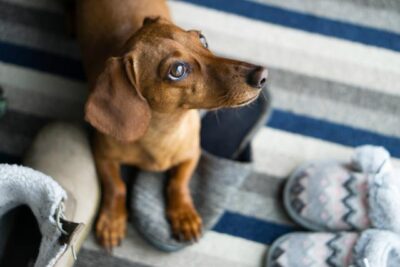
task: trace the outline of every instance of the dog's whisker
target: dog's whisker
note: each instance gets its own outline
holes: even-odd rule
[[[265,93],[262,89],[261,94],[264,98],[264,99],[268,101],[269,100],[265,94]]]
[[[249,108],[254,110],[254,109],[256,105],[256,101],[251,102],[248,106]]]
[[[218,116],[218,110],[216,110],[215,113],[217,124],[220,125],[220,120]]]
[[[242,115],[239,111],[239,109],[235,109],[235,115],[237,118],[241,118],[241,114]]]

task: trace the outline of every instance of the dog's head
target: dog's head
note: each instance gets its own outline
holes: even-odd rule
[[[113,57],[107,60],[105,67],[91,92],[86,105],[86,119],[97,129],[116,138],[121,141],[133,141],[139,138],[146,132],[151,116],[152,111],[163,113],[169,113],[185,109],[213,109],[225,107],[236,107],[248,104],[257,98],[267,79],[267,71],[262,67],[234,60],[218,57],[210,52],[206,39],[199,31],[186,31],[181,29],[164,19],[156,18],[148,18],[144,20],[143,27],[129,39],[124,47],[120,57]]]

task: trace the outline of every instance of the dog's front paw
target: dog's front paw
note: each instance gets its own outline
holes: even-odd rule
[[[170,221],[173,233],[175,238],[179,241],[191,241],[189,242],[197,241],[200,239],[202,232],[202,221],[199,215],[192,204],[184,203],[179,203],[181,204],[171,206],[168,208],[167,215]]]
[[[96,228],[96,235],[99,242],[101,246],[102,246],[106,249],[111,252],[112,248],[119,245],[125,237],[126,235],[127,214],[126,211],[117,213],[112,211],[102,210],[97,221]]]

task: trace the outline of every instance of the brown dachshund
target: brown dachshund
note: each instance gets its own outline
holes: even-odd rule
[[[127,216],[126,203],[126,188],[120,176],[120,164],[135,165],[143,170],[156,171],[171,171],[171,178],[167,188],[167,213],[174,235],[186,241],[198,240],[202,230],[202,222],[193,204],[188,184],[199,159],[200,153],[200,144],[199,140],[200,120],[197,109],[214,109],[224,107],[236,107],[248,104],[257,98],[267,78],[267,71],[259,66],[215,56],[208,48],[206,39],[199,31],[191,30],[187,31],[175,26],[171,21],[165,0],[78,0],[76,4],[76,32],[80,45],[91,91],[86,104],[86,120],[97,129],[94,144],[94,152],[98,173],[102,183],[103,195],[102,204],[96,227],[96,234],[101,245],[109,249],[119,244],[125,236]]]

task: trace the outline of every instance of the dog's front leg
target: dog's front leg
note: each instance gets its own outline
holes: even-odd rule
[[[120,244],[126,233],[127,215],[126,204],[126,187],[120,175],[120,166],[119,162],[102,158],[95,155],[97,171],[102,183],[103,196],[101,208],[96,226],[96,235],[101,245],[109,251],[114,247]]]
[[[189,160],[185,161],[172,169],[172,175],[167,188],[167,196],[168,200],[167,211],[167,215],[171,225],[174,236],[180,241],[196,241],[200,238],[202,231],[202,221],[194,206],[189,187],[189,182],[198,163],[200,153],[196,153],[194,157]]]

